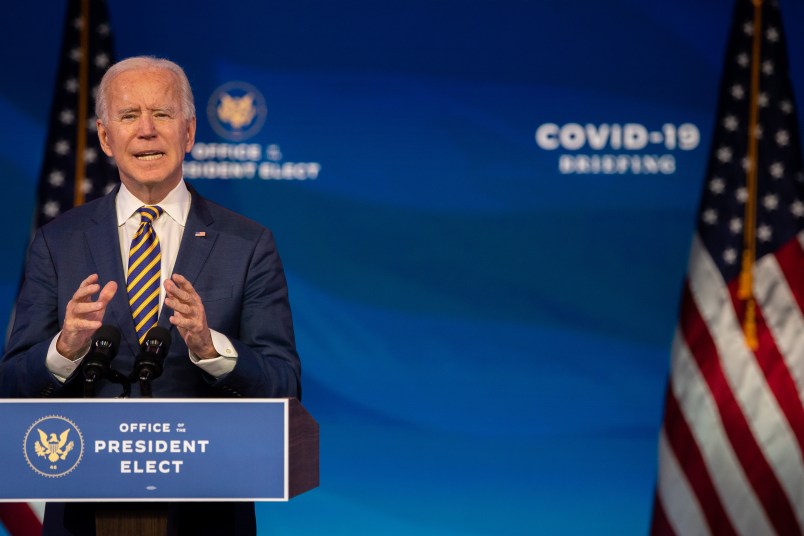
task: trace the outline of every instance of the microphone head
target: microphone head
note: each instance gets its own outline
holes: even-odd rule
[[[121,338],[121,334],[118,328],[112,325],[104,324],[97,330],[93,336],[92,341],[92,346],[98,346],[99,343],[106,343],[102,346],[108,347],[111,354],[116,354]]]
[[[155,326],[147,332],[142,344],[139,354],[135,358],[133,377],[145,382],[158,378],[163,373],[163,364],[171,343],[171,337],[169,331],[163,327],[159,326]]]
[[[147,333],[143,342],[142,347],[144,349],[148,347],[158,346],[162,348],[165,353],[166,353],[172,343],[170,333],[166,328],[159,326],[153,326]]]
[[[109,374],[111,361],[116,355],[121,339],[121,335],[119,329],[112,325],[102,325],[93,335],[89,352],[83,362],[83,369],[85,378],[91,382],[105,377]]]

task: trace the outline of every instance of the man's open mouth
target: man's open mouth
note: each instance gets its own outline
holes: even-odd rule
[[[157,160],[163,157],[165,153],[153,151],[137,153],[136,152],[135,156],[138,160],[149,161]]]

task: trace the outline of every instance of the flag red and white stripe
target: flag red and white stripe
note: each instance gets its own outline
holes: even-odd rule
[[[804,246],[804,177],[794,100],[787,72],[787,56],[777,0],[737,0],[722,83],[717,122],[680,308],[680,318],[673,345],[663,428],[659,440],[659,472],[651,534],[702,535],[804,535]]]
[[[42,518],[44,507],[44,503],[0,503],[0,522],[11,536],[39,536],[42,532]]]

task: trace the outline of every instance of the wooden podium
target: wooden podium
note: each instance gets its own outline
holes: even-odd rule
[[[96,510],[96,536],[178,536],[176,531],[172,530],[168,533],[168,507],[142,507],[130,506],[126,508],[103,508]]]
[[[319,426],[296,399],[99,399],[27,400],[0,400],[0,418],[4,424],[4,433],[0,439],[0,453],[9,474],[0,485],[0,502],[41,501],[95,503],[95,523],[98,536],[162,536],[178,534],[170,513],[177,502],[214,502],[286,501],[319,485]]]

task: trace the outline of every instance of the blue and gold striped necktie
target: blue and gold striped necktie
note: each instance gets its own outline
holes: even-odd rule
[[[135,326],[140,344],[143,342],[148,331],[156,322],[158,316],[161,267],[161,253],[158,239],[153,227],[153,222],[164,212],[159,206],[143,206],[138,209],[141,219],[139,227],[132,241],[129,253],[127,280],[127,291]]]

